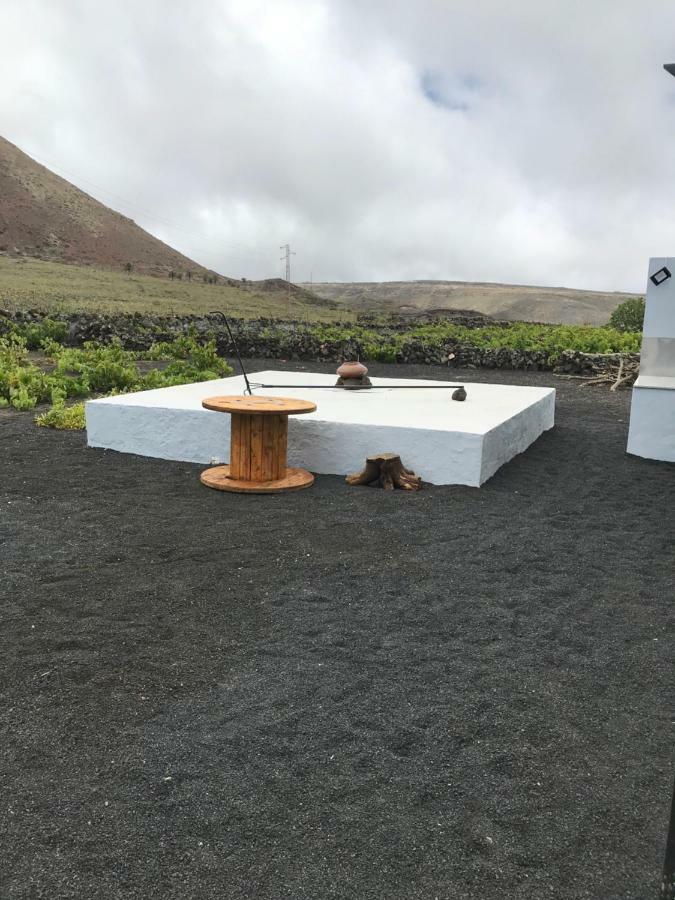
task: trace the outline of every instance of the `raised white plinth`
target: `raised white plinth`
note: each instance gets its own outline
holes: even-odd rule
[[[675,462],[675,257],[658,257],[649,260],[645,313],[640,363],[640,374],[633,387],[627,452],[650,459]],[[658,276],[665,267],[672,276],[661,280]],[[652,281],[652,276],[657,277],[657,284]]]
[[[451,401],[451,390],[305,390],[298,388],[255,389],[256,394],[311,399],[318,407],[316,412],[289,420],[289,465],[303,467],[320,474],[345,474],[362,469],[367,455],[390,451],[400,454],[404,464],[430,483],[478,486],[554,424],[555,389],[475,383],[466,385],[468,397],[464,402]],[[242,376],[123,395],[89,401],[86,405],[88,445],[147,456],[202,463],[229,462],[230,415],[204,410],[200,404],[204,397],[244,393]],[[335,384],[335,375],[311,373],[269,371],[252,374],[251,381],[274,384]],[[411,379],[371,378],[375,385],[410,384]],[[443,384],[443,382],[414,380],[414,384]]]
[[[627,449],[629,453],[646,458],[675,463],[675,377],[640,375],[633,386],[628,443]]]

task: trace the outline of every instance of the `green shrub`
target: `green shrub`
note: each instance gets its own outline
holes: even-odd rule
[[[472,328],[445,320],[412,326],[404,331],[394,331],[388,327],[319,325],[308,326],[307,332],[322,342],[342,344],[345,348],[354,343],[360,347],[363,358],[384,361],[395,361],[397,352],[406,344],[413,341],[430,348],[443,348],[452,345],[490,349],[506,348],[527,351],[543,351],[553,363],[563,350],[569,349],[587,353],[639,352],[641,340],[639,331],[622,331],[612,327],[571,326],[565,325],[541,325],[521,322]]]
[[[106,393],[112,390],[129,390],[139,381],[139,374],[134,352],[124,351],[118,343],[101,347],[87,342],[83,349],[63,348],[51,343],[47,349],[56,364],[53,375],[60,376],[63,381],[71,384],[67,395],[76,394],[85,396],[91,393]]]
[[[188,372],[188,370],[217,373],[217,377],[226,377],[233,374],[233,370],[224,359],[218,356],[215,339],[211,338],[200,344],[196,331],[190,330],[187,334],[178,336],[171,342],[158,342],[151,346],[149,350],[142,355],[147,359],[183,361],[186,365],[169,366],[167,370],[171,368],[174,373]]]
[[[610,318],[608,326],[622,332],[642,332],[643,326],[645,307],[645,302],[643,298],[636,297],[628,300],[622,303],[615,309]]]
[[[14,326],[17,333],[25,339],[27,348],[33,350],[41,348],[46,341],[54,341],[59,342],[63,341],[68,332],[68,325],[64,322],[46,318],[38,322]]]
[[[187,334],[178,336],[173,342],[159,342],[153,345],[148,352],[143,354],[145,358],[157,360],[170,360],[169,365],[161,372],[150,372],[144,379],[149,385],[158,387],[227,377],[233,374],[233,370],[226,360],[218,356],[215,339],[210,339],[200,343],[196,334],[193,330]]]
[[[37,425],[62,430],[80,430],[85,428],[85,420],[84,403],[80,402],[69,406],[65,406],[65,401],[61,398],[56,401],[48,411],[39,415],[35,419]]]
[[[15,409],[24,411],[34,408],[37,403],[38,397],[30,391],[28,385],[20,384],[18,386],[10,388],[10,393],[9,402]]]
[[[31,409],[39,402],[52,398],[52,408],[35,419],[39,425],[60,428],[84,428],[84,408],[82,403],[66,407],[65,400],[71,397],[86,397],[92,394],[110,394],[164,387],[198,381],[210,380],[230,375],[234,372],[224,359],[218,357],[214,339],[200,345],[194,336],[184,337],[155,351],[154,357],[172,360],[164,370],[152,370],[144,375],[139,371],[136,353],[122,349],[119,343],[103,346],[88,343],[81,349],[63,347],[52,339],[46,339],[43,346],[55,365],[54,371],[47,375],[27,361],[25,339],[13,335],[11,343],[6,338],[8,367],[11,371],[7,391],[3,393],[2,364],[0,355],[0,397],[19,409]]]
[[[25,338],[13,333],[0,338],[0,405],[5,406],[10,405],[17,409],[23,410],[32,409],[37,403],[49,398],[50,394],[49,377],[28,360]]]

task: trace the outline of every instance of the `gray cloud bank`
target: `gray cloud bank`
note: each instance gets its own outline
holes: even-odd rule
[[[172,0],[4,0],[0,36],[0,133],[92,194],[198,261],[233,276],[261,277],[282,274],[279,245],[289,241],[295,250],[294,280],[353,280],[448,279],[562,285],[600,289],[643,290],[648,256],[675,252],[675,80],[661,69],[662,62],[675,61],[675,6],[664,0],[643,2],[524,0],[512,4],[487,0],[194,0],[189,4]]]

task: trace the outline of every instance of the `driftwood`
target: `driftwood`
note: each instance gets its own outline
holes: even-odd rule
[[[587,375],[575,375],[556,372],[557,377],[582,381],[581,387],[600,385],[608,385],[611,392],[621,388],[632,386],[639,373],[639,358],[633,359],[625,355],[613,354],[595,354],[589,366],[590,370]]]
[[[411,491],[420,490],[422,486],[421,477],[404,467],[399,455],[391,453],[382,453],[367,457],[365,467],[362,472],[346,475],[346,482],[351,485],[370,485],[377,482],[384,490],[392,490],[396,488]]]
[[[585,381],[581,387],[600,384],[609,384],[612,392],[625,385],[631,386],[639,374],[639,363],[625,362],[625,358],[621,357],[619,362],[618,369],[614,371],[608,371],[590,378]]]

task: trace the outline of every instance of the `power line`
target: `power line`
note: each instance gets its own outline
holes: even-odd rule
[[[94,188],[101,194],[122,203],[128,208],[158,224],[182,233],[197,240],[206,239],[210,240],[211,236],[204,233],[193,232],[160,217],[156,214],[141,207],[135,203],[75,173],[71,172],[60,166],[33,155],[34,160],[56,174],[60,172],[76,181]],[[253,259],[260,260],[262,256],[263,244],[252,245],[258,249],[248,252],[243,244],[229,243],[224,245],[227,250],[234,251],[233,255],[235,259]],[[207,252],[207,248],[186,247],[186,251],[198,253]],[[73,184],[77,189],[77,185],[74,180]]]
[[[139,213],[150,218],[154,221],[165,226],[184,233],[191,237],[206,238],[210,238],[210,236],[203,232],[199,232],[189,231],[182,227],[159,216],[154,212],[148,210],[141,207],[136,203],[109,190],[75,173],[69,171],[60,166],[41,160],[37,157],[33,157],[36,161],[50,169],[56,170],[60,169],[64,174],[94,188],[100,192],[122,203],[135,210]],[[237,249],[245,246],[235,243],[228,243],[228,247]],[[262,245],[258,245],[262,250]]]

